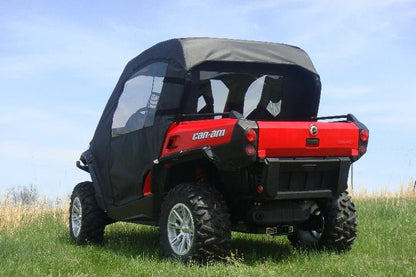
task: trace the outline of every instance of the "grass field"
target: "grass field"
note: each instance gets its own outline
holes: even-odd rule
[[[358,237],[351,251],[345,253],[321,252],[292,249],[286,237],[275,237],[263,235],[252,235],[233,233],[231,257],[226,261],[202,265],[191,263],[186,264],[163,259],[159,253],[158,228],[122,223],[117,223],[107,227],[104,244],[94,246],[75,246],[69,239],[67,220],[67,207],[51,208],[44,204],[29,206],[16,206],[5,200],[0,201],[0,276],[163,276],[416,276],[416,193],[410,192],[396,196],[382,197],[354,197],[358,215]]]

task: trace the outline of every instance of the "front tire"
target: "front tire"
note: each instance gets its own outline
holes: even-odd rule
[[[228,254],[231,237],[231,226],[228,210],[225,202],[219,192],[210,186],[191,183],[179,185],[170,190],[162,205],[160,221],[160,237],[162,252],[167,257],[176,258],[186,261],[192,259],[203,260]]]
[[[345,191],[337,198],[330,199],[312,205],[310,210],[311,216],[309,220],[301,225],[296,227],[294,233],[289,235],[288,238],[292,245],[296,247],[303,247],[317,249],[322,249],[324,248],[339,251],[345,251],[350,250],[352,245],[355,240],[357,231],[356,229],[357,223],[355,206],[347,192]]]
[[[83,182],[74,187],[71,197],[71,201],[69,211],[69,223],[70,237],[76,244],[81,245],[89,243],[99,243],[103,241],[104,231],[106,225],[109,221],[107,216],[99,207],[95,198],[95,192],[91,182]]]

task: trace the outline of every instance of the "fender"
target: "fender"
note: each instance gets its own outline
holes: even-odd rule
[[[193,160],[204,158],[206,158],[211,161],[214,162],[218,159],[217,158],[213,152],[211,146],[204,146],[202,147],[195,148],[193,149],[185,150],[166,155],[157,160],[154,161],[155,164],[162,163],[166,165],[166,164],[175,165],[175,164],[187,162]]]
[[[152,169],[151,180],[151,188],[152,200],[153,214],[157,217],[156,220],[157,220],[160,213],[160,209],[164,196],[167,191],[166,186],[168,185],[166,181],[168,176],[169,171],[172,166],[188,162],[193,161],[204,159],[214,162],[216,158],[210,146],[205,146],[166,155],[154,161],[154,165]]]
[[[95,197],[97,201],[98,205],[103,211],[107,212],[106,205],[100,183],[98,176],[95,171],[95,166],[96,164],[95,159],[90,149],[88,149],[88,150],[82,153],[80,159],[80,161],[85,165],[81,165],[79,161],[76,162],[77,167],[82,169],[82,170],[86,171],[90,174],[93,185],[95,192]]]

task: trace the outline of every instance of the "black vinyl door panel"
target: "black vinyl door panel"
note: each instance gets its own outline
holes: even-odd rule
[[[151,169],[152,162],[157,156],[157,152],[155,158],[154,148],[152,144],[153,140],[153,131],[154,127],[147,127],[112,139],[111,144],[111,152],[110,175],[113,198],[115,203],[124,202],[136,199],[142,196],[143,182],[146,172]]]

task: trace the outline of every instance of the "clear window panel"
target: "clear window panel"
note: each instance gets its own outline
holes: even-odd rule
[[[207,109],[203,107],[204,103],[201,96],[198,100],[198,111],[210,110],[210,112],[221,113],[223,112],[236,111],[242,114],[245,118],[257,120],[273,120],[277,119],[281,112],[282,102],[282,81],[283,77],[278,75],[248,74],[244,73],[209,71],[201,71],[200,74],[201,83],[203,84],[200,89],[200,94],[203,95],[205,100],[210,99],[211,105],[211,109]]]
[[[164,74],[167,65],[164,63],[156,63],[144,68],[135,74],[125,83],[124,88],[119,100],[117,108],[114,114],[112,128],[113,136],[116,136],[131,132],[153,124],[156,109],[159,99],[161,91],[163,86]]]

